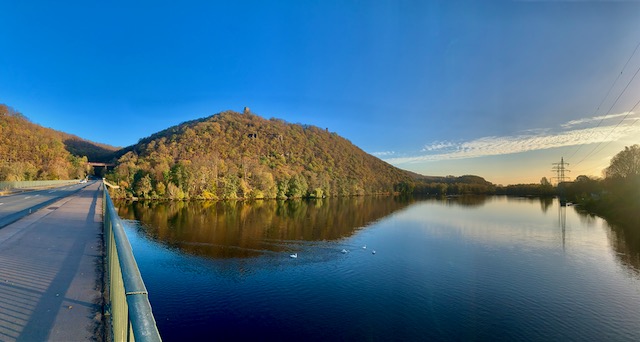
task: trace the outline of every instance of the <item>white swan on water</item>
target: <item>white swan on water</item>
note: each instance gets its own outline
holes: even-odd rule
[[[293,253],[295,254],[291,254],[290,257],[293,258],[297,258],[298,257],[297,253]]]
[[[365,245],[361,248],[366,249],[368,247]]]

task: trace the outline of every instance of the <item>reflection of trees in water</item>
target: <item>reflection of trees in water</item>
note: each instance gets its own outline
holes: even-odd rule
[[[598,221],[600,219],[595,214],[587,212],[579,207],[574,207],[577,214],[578,212],[578,217],[580,221],[580,223],[584,226],[590,227],[594,227]]]
[[[622,262],[621,263],[634,272],[636,276],[640,276],[640,231],[638,227],[626,226],[614,223],[609,223],[610,229],[609,239],[618,259]]]
[[[538,200],[540,201],[541,209],[543,213],[546,213],[548,210],[553,204],[553,197],[539,197]]]
[[[287,244],[309,241],[323,241],[340,239],[352,235],[356,230],[409,205],[411,200],[382,197],[365,196],[310,200],[294,200],[282,201],[270,200],[250,202],[246,201],[192,202],[175,201],[167,202],[116,202],[121,218],[141,221],[145,234],[153,239],[193,254],[204,255],[216,258],[245,257],[257,256],[269,251],[280,252],[287,250]]]
[[[421,201],[425,201],[439,204],[449,206],[478,207],[484,205],[491,196],[475,195],[457,195],[453,196],[423,196],[415,197],[420,199]]]
[[[506,196],[508,202],[522,202],[522,201],[534,204],[535,202],[539,202],[541,209],[542,213],[547,213],[550,207],[552,207],[554,202],[554,197],[544,196],[530,196],[526,197],[520,196]]]
[[[552,197],[537,197],[507,196],[494,196],[472,195],[459,195],[461,196],[422,197],[423,200],[434,202],[450,206],[478,207],[498,198],[504,197],[509,202],[520,202],[525,201],[531,203],[538,201],[540,204],[542,211],[546,213],[551,206],[553,206],[554,198]]]
[[[468,207],[476,207],[484,205],[487,200],[487,196],[475,195],[468,195],[466,196],[461,196],[455,197],[455,203],[461,206]]]
[[[626,224],[623,222],[633,222],[633,218],[627,219],[621,217],[617,217],[617,222],[612,222],[606,221],[609,228],[607,234],[610,243],[617,257],[623,265],[637,275],[640,275],[640,230],[632,224]],[[598,219],[596,215],[585,211],[577,209],[576,211],[579,215],[582,224],[588,226],[594,226]]]

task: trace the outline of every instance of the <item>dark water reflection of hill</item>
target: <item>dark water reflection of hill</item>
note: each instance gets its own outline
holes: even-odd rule
[[[177,248],[186,253],[216,258],[243,258],[259,256],[266,253],[290,251],[293,244],[332,241],[347,238],[362,228],[418,201],[425,201],[447,206],[481,207],[498,197],[471,196],[411,198],[370,197],[335,198],[319,200],[301,200],[279,201],[271,200],[251,202],[236,201],[222,202],[131,202],[117,201],[116,205],[122,218],[140,221],[145,235],[162,244]],[[640,276],[640,229],[617,223],[608,223],[610,243],[621,263]],[[553,198],[508,197],[507,201],[539,202],[541,211],[546,213],[553,204]],[[583,221],[597,220],[593,215],[577,210]]]
[[[257,256],[270,252],[280,252],[288,250],[287,243],[294,243],[337,240],[351,236],[354,232],[411,204],[415,200],[389,197],[367,197],[336,198],[317,200],[295,200],[283,201],[269,200],[252,202],[234,201],[212,202],[201,201],[185,202],[115,202],[120,216],[125,219],[141,221],[144,230],[144,234],[157,241],[188,253],[215,258],[240,258]]]

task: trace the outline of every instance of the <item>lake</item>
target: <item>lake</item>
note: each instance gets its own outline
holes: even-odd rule
[[[640,341],[640,238],[637,230],[609,225],[605,220],[580,212],[576,207],[561,207],[555,199],[510,198],[497,196],[432,199],[403,199],[387,197],[334,198],[309,201],[205,202],[116,202],[120,216],[128,222],[127,233],[147,288],[159,331],[165,341],[217,339],[232,340],[591,340]]]

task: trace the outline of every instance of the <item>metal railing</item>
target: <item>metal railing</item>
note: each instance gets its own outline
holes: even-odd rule
[[[81,180],[48,180],[46,181],[4,181],[0,182],[0,191],[5,190],[15,189],[30,188],[34,188],[50,186],[54,186],[75,183],[77,183]]]
[[[132,252],[131,246],[126,236],[122,222],[118,216],[107,189],[103,183],[104,231],[106,250],[106,265],[111,317],[111,334],[113,341],[162,341],[160,337],[148,298],[148,294]]]

